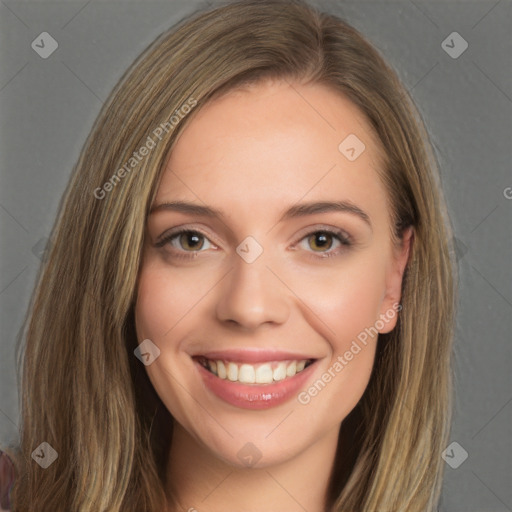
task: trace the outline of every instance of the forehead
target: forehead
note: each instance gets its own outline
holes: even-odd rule
[[[343,96],[321,85],[303,85],[284,82],[269,82],[254,85],[247,89],[232,91],[212,101],[197,111],[177,140],[167,162],[157,195],[157,200],[180,199],[194,200],[216,205],[229,205],[246,209],[264,207],[266,211],[305,199],[355,199],[378,206],[385,206],[385,193],[378,174],[382,154],[375,135],[365,117],[353,103]]]

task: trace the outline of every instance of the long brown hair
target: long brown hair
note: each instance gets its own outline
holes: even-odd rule
[[[356,30],[339,18],[318,12],[302,1],[253,0],[234,2],[193,16],[159,37],[129,68],[106,102],[78,159],[51,237],[51,246],[34,293],[19,353],[22,422],[20,444],[16,459],[17,478],[12,497],[14,511],[163,511],[166,505],[164,479],[172,418],[150,385],[144,369],[132,352],[137,345],[133,313],[147,215],[156,192],[165,161],[180,131],[206,102],[224,92],[267,78],[322,84],[350,99],[365,115],[378,136],[386,158],[380,173],[387,190],[396,240],[406,226],[414,227],[414,241],[403,283],[402,306],[397,327],[392,332],[379,337],[375,367],[363,398],[342,425],[342,435],[351,436],[351,449],[338,453],[328,499],[329,510],[363,512],[424,512],[436,509],[444,467],[440,455],[448,440],[451,405],[451,347],[454,298],[450,232],[437,177],[436,166],[423,123],[394,71]],[[44,470],[30,456],[45,441],[59,454],[55,461]]]

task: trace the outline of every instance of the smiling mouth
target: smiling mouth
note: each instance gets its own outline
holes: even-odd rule
[[[254,384],[258,385],[271,384],[291,378],[305,369],[316,360],[312,359],[278,361],[271,361],[255,364],[244,363],[231,361],[209,359],[203,356],[193,357],[196,361],[208,371],[223,380],[245,384]]]

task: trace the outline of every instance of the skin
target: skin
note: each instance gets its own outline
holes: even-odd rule
[[[155,389],[176,421],[168,465],[168,487],[183,508],[214,512],[224,510],[268,511],[269,502],[275,510],[323,511],[341,422],[358,403],[370,379],[377,337],[369,338],[366,345],[308,404],[300,404],[296,396],[284,404],[265,410],[245,410],[222,401],[206,389],[190,356],[204,350],[233,348],[275,348],[307,354],[319,360],[305,390],[330,369],[363,330],[372,326],[398,303],[412,233],[407,231],[401,246],[393,245],[387,195],[377,173],[383,154],[365,117],[349,100],[321,85],[305,85],[276,81],[262,83],[218,97],[196,113],[180,136],[166,164],[155,202],[185,201],[222,210],[225,216],[217,218],[162,209],[149,215],[136,307],[136,324],[139,341],[150,338],[162,353],[146,370]],[[367,214],[369,223],[353,213],[332,211],[279,220],[284,210],[301,202],[349,201]],[[162,247],[154,247],[163,234],[180,225],[200,231],[206,238],[198,238],[192,247],[179,235]],[[349,161],[337,147],[349,134],[354,134],[367,146],[355,161]],[[235,252],[238,245],[250,235],[263,247],[263,254],[249,264]],[[339,229],[350,236],[351,246],[341,245],[336,238],[319,239],[308,235],[324,228]],[[248,468],[236,454],[250,441],[262,455],[257,464]],[[387,332],[395,327],[396,314],[378,331]]]

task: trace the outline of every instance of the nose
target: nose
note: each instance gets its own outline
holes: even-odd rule
[[[257,329],[260,325],[283,324],[290,315],[290,299],[283,285],[267,267],[263,257],[258,258],[255,262],[249,263],[234,254],[234,267],[223,282],[216,308],[216,315],[221,322],[233,325],[249,330]]]

